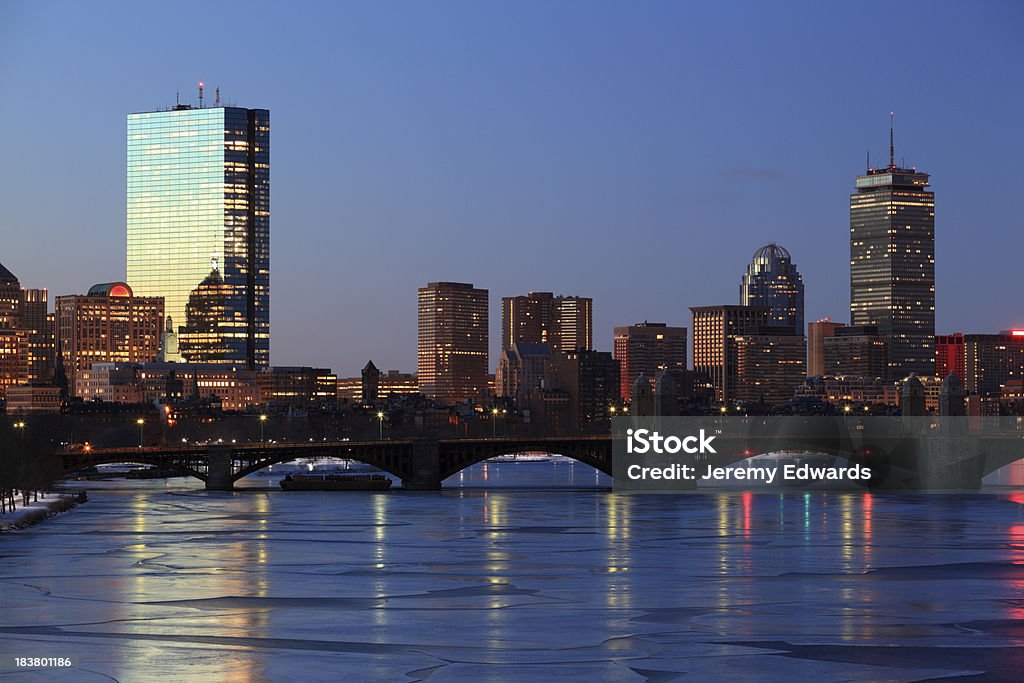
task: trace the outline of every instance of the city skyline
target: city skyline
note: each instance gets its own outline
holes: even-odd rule
[[[302,105],[302,74],[290,81],[271,67],[263,80],[238,71],[208,49],[172,59],[143,57],[140,65],[159,67],[144,83],[129,78],[65,124],[80,147],[61,152],[68,170],[46,169],[28,155],[19,169],[4,168],[5,246],[3,261],[29,288],[48,288],[52,297],[80,293],[88,283],[121,279],[124,222],[123,115],[150,106],[172,106],[175,88],[186,103],[195,99],[192,80],[221,86],[226,100],[275,110],[273,364],[327,366],[344,376],[355,375],[370,357],[381,367],[411,370],[415,362],[415,288],[436,280],[470,281],[500,297],[526,291],[578,292],[594,298],[594,348],[610,351],[613,328],[647,318],[686,326],[689,306],[730,302],[750,251],[772,240],[788,247],[801,267],[807,289],[807,319],[845,320],[847,259],[848,195],[851,177],[864,171],[864,151],[884,160],[890,108],[896,111],[896,158],[929,169],[940,201],[937,235],[937,332],[991,333],[1021,325],[1012,302],[986,295],[1009,269],[1021,238],[1012,228],[1012,166],[996,151],[1013,145],[1019,94],[985,111],[985,126],[949,104],[970,95],[972,79],[963,78],[943,96],[896,87],[917,65],[895,66],[892,83],[842,99],[844,111],[820,102],[796,111],[797,101],[775,108],[761,99],[756,118],[738,117],[735,103],[714,81],[698,80],[695,92],[720,104],[711,118],[662,93],[659,77],[681,76],[689,48],[668,47],[682,28],[658,30],[651,17],[631,20],[634,35],[611,30],[613,10],[580,25],[580,48],[595,58],[610,40],[625,45],[624,69],[608,86],[584,79],[573,96],[532,70],[541,91],[531,105],[560,105],[562,115],[579,116],[580,96],[592,98],[594,119],[573,138],[556,115],[511,128],[511,116],[482,106],[489,98],[505,103],[533,82],[522,78],[507,91],[492,91],[488,74],[472,72],[448,83],[447,97],[430,100],[423,122],[398,117],[418,135],[434,129],[457,154],[443,158],[435,145],[404,135],[385,139],[400,112],[389,97],[368,98],[342,110],[353,131],[369,132],[376,144],[358,145],[354,136],[332,137],[316,107]],[[944,43],[952,29],[945,25],[907,40],[923,59],[956,69],[976,67],[982,83],[1020,65],[1020,46],[996,40],[985,44],[1005,58],[962,55],[964,66],[950,66]],[[27,70],[8,65],[0,74],[7,91],[36,92],[24,79],[56,67],[20,41],[40,18],[29,8],[4,7],[16,48],[26,48]],[[530,147],[496,167],[467,148],[521,142],[527,132],[562,141],[569,163]],[[443,7],[429,17],[433,33],[402,24],[398,29],[431,45],[467,22],[496,30],[479,12],[456,17]],[[30,214],[44,179],[63,185],[70,176],[67,207]],[[0,124],[29,132],[49,121],[45,110],[32,119],[0,103]],[[638,253],[667,255],[665,267],[631,268],[621,236],[636,240]],[[429,70],[399,80],[394,97],[405,103],[431,81]],[[550,35],[530,24],[528,11],[513,26],[538,38],[551,58]],[[486,64],[501,69],[503,56],[527,59],[473,42]],[[499,312],[490,307],[490,370],[497,364]],[[781,48],[767,57],[778,65],[800,66],[802,55]],[[647,135],[617,122],[647,113],[653,132]],[[788,74],[787,94],[815,79],[809,71]],[[556,54],[553,63],[566,79],[582,66]],[[445,164],[414,164],[404,173],[396,162],[417,154]],[[299,158],[326,150],[330,165],[305,167]],[[743,33],[742,55],[767,44],[768,39]],[[729,60],[719,71],[748,84],[751,77]],[[957,29],[978,42],[981,19],[969,19]],[[60,133],[35,137],[35,144],[69,146]],[[641,34],[668,51],[659,59],[639,43]],[[67,248],[43,251],[30,246],[33,235]],[[427,61],[447,67],[461,44]],[[842,13],[824,13],[825,27],[837,32]],[[700,10],[692,23],[714,24],[715,11]],[[982,249],[978,234],[1000,240],[1000,250]],[[669,122],[650,105],[689,115]],[[366,9],[352,9],[355,21],[376,25]],[[325,86],[316,96],[332,102],[343,93]],[[911,18],[897,8],[890,19],[896,28]],[[67,84],[69,98],[95,79]],[[77,9],[56,20],[69,31]],[[455,189],[471,171],[479,177],[464,190]],[[713,148],[697,144],[696,134],[713,138]],[[574,9],[551,10],[565,17],[581,18]],[[544,192],[538,184],[553,184],[559,196]],[[989,129],[1000,130],[1004,139],[997,146]],[[93,31],[112,31],[79,17]],[[856,21],[840,34],[850,38],[858,27]],[[475,105],[456,116],[455,103]],[[550,161],[552,171],[530,178]],[[993,74],[979,69],[999,60]],[[71,269],[62,252],[77,256]],[[93,164],[82,177],[82,158]],[[757,204],[757,223],[747,214]]]

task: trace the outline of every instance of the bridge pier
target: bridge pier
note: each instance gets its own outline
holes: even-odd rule
[[[411,458],[409,475],[402,480],[402,487],[408,490],[440,490],[442,486],[440,474],[440,461],[439,446],[436,440],[416,440],[412,446]]]
[[[208,467],[205,487],[207,491],[234,491],[233,471],[232,467],[233,459],[230,446],[216,445],[209,448],[207,456]]]

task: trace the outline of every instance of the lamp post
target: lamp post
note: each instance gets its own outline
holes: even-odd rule
[[[145,422],[144,418],[139,417],[136,422],[139,426],[139,448],[142,449],[144,441],[143,434],[144,426]]]
[[[266,414],[262,414],[259,416],[260,434],[260,439],[261,443],[265,442],[264,433],[264,427],[268,417]]]
[[[378,420],[379,424],[379,436],[380,440],[383,440],[383,422],[386,417],[384,411],[378,411],[376,416]]]
[[[14,426],[19,432],[20,437],[23,441],[25,432],[26,424],[24,421],[19,421],[14,423]]]
[[[492,438],[496,437],[496,426],[497,418],[499,411],[497,408],[492,408]]]

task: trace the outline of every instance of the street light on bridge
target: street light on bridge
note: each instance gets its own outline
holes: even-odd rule
[[[380,440],[383,440],[383,423],[386,417],[385,413],[382,411],[378,411],[376,415],[379,423],[379,436]]]
[[[268,417],[266,414],[262,414],[259,416],[260,432],[260,441],[265,443],[264,432],[264,427]]]
[[[145,421],[144,418],[139,417],[136,422],[139,426],[139,448],[142,449],[144,440],[143,437],[143,433]]]
[[[23,421],[15,422],[13,426],[18,430],[21,438],[23,439],[25,433],[26,423]]]

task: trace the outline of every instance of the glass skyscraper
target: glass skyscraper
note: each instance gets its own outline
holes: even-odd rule
[[[223,318],[216,324],[215,343],[223,346],[219,358],[254,369],[269,365],[269,195],[269,110],[232,107],[197,108],[180,104],[171,110],[129,114],[127,120],[127,279],[138,296],[164,296],[167,314],[179,325],[186,323],[189,295],[209,276],[212,261],[223,279],[226,292]]]
[[[913,169],[900,168],[894,162],[892,139],[890,135],[890,163],[886,168],[868,169],[865,175],[856,177],[856,192],[850,196],[851,322],[854,326],[877,325],[879,334],[886,339],[888,346],[887,379],[898,380],[913,372],[923,377],[934,374],[935,296],[935,274],[934,193],[926,190],[930,175]]]
[[[757,250],[742,280],[740,288],[740,304],[744,306],[761,306],[771,308],[767,325],[793,327],[793,334],[804,335],[804,287],[801,276],[792,262],[790,253],[779,245],[772,243]]]

